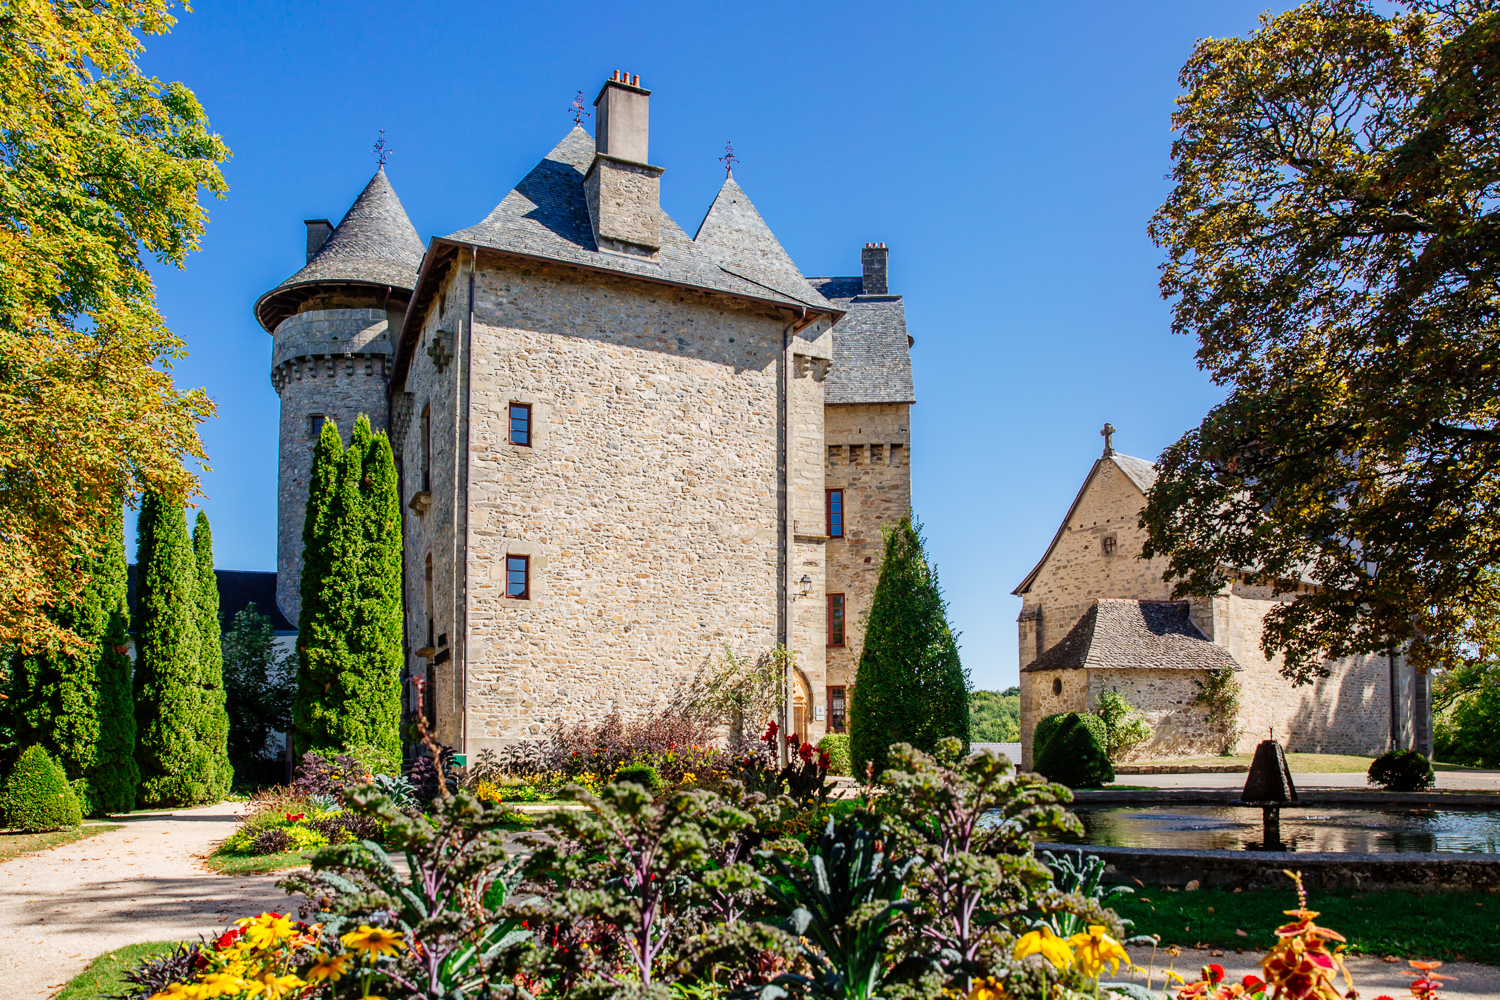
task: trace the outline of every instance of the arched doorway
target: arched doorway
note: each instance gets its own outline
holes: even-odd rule
[[[812,697],[810,684],[800,668],[794,668],[792,683],[792,731],[800,736],[803,742],[812,742],[809,738],[809,728],[812,716],[811,708]]]

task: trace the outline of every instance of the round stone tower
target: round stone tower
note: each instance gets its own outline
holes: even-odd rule
[[[386,429],[388,420],[387,386],[394,349],[393,336],[400,328],[425,249],[382,168],[378,171],[336,228],[325,219],[307,220],[307,262],[301,270],[259,298],[255,306],[256,318],[273,337],[271,377],[281,401],[279,452],[277,602],[283,614],[295,624],[299,617],[303,527],[313,448],[325,417],[335,421],[346,444],[358,414],[367,414],[374,429]]]

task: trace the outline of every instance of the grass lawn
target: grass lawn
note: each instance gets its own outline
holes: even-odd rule
[[[122,828],[121,824],[97,823],[88,823],[79,827],[43,833],[0,833],[0,861],[8,860],[18,856],[76,842],[93,836]]]
[[[270,873],[308,866],[312,851],[291,851],[268,855],[212,854],[203,861],[210,870],[222,874],[233,875]]]
[[[1500,895],[1481,893],[1457,893],[1422,895],[1400,892],[1360,892],[1349,890],[1326,890],[1310,893],[1309,906],[1320,913],[1317,922],[1348,937],[1350,952],[1413,959],[1465,960],[1500,965],[1500,940],[1494,932],[1500,917]],[[1111,905],[1122,917],[1135,921],[1131,934],[1160,934],[1163,947],[1169,945],[1268,950],[1274,941],[1274,929],[1289,920],[1282,911],[1296,907],[1296,896],[1290,885],[1284,890],[1251,890],[1236,892],[1223,890],[1169,891],[1161,887],[1137,888],[1134,895],[1115,896]]]
[[[1366,773],[1374,758],[1354,755],[1303,753],[1294,752],[1285,754],[1291,773]],[[1212,756],[1155,761],[1147,760],[1126,762],[1132,764],[1240,765],[1248,768],[1253,758],[1249,755],[1233,755],[1229,756]]]
[[[52,1000],[94,1000],[121,993],[126,985],[121,977],[143,959],[171,951],[177,942],[150,942],[121,947],[96,958],[81,972],[66,984]]]

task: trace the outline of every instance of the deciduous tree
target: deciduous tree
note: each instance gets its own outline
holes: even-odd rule
[[[1276,17],[1267,15],[1248,37],[1201,40],[1182,72],[1173,150],[1175,187],[1151,223],[1152,238],[1167,251],[1160,291],[1173,301],[1173,330],[1199,339],[1198,361],[1230,395],[1164,454],[1142,521],[1151,533],[1145,555],[1166,554],[1179,594],[1213,594],[1238,573],[1271,583],[1293,598],[1267,615],[1264,648],[1285,654],[1284,674],[1300,683],[1327,673],[1324,659],[1405,646],[1420,666],[1493,653],[1492,634],[1500,609],[1500,426],[1500,43],[1500,10],[1489,0],[1407,1],[1387,15],[1358,0],[1315,0]]]
[[[202,189],[222,196],[226,188],[218,166],[229,154],[190,90],[143,75],[136,64],[144,36],[163,34],[174,24],[169,0],[124,0],[107,4],[14,0],[0,16],[0,353],[0,644],[29,651],[88,645],[46,610],[77,598],[87,576],[73,571],[79,552],[91,558],[105,545],[122,496],[130,500],[148,489],[180,505],[197,487],[183,460],[205,458],[196,426],[214,411],[203,391],[175,388],[169,366],[183,355],[183,344],[163,323],[143,256],[179,266],[199,244],[207,216],[197,197]]]
[[[944,737],[957,737],[967,752],[970,736],[968,676],[961,664],[954,635],[949,626],[936,572],[926,558],[919,523],[910,515],[885,530],[885,549],[878,582],[866,625],[865,638],[850,704],[850,750],[856,776],[862,776],[869,762],[877,775],[885,769],[889,747],[904,741],[925,752],[933,752]]]

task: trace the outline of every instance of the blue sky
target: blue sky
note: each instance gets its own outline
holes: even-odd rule
[[[423,240],[476,223],[568,130],[575,91],[590,101],[613,69],[631,71],[652,91],[651,160],[664,167],[663,207],[691,234],[724,177],[716,159],[733,140],[737,178],[805,274],[856,274],[865,241],[888,243],[892,291],[905,295],[917,389],[912,454],[915,499],[975,687],[1015,684],[1017,599],[1010,593],[1040,556],[1102,444],[1099,427],[1114,422],[1119,451],[1152,459],[1222,396],[1193,363],[1194,342],[1167,333],[1168,307],[1155,290],[1160,254],[1146,237],[1146,222],[1166,193],[1176,75],[1197,38],[1249,32],[1263,3],[785,3],[257,3],[202,0],[168,37],[149,40],[144,69],[192,87],[235,155],[225,168],[230,196],[213,204],[204,247],[183,270],[157,269],[161,308],[192,354],[175,369],[180,386],[205,386],[220,410],[203,431],[213,469],[202,477],[220,568],[275,569],[277,397],[269,381],[270,338],[252,318],[253,300],[302,265],[305,217],[340,218],[376,168],[369,150],[382,128],[393,151],[387,171]]]

